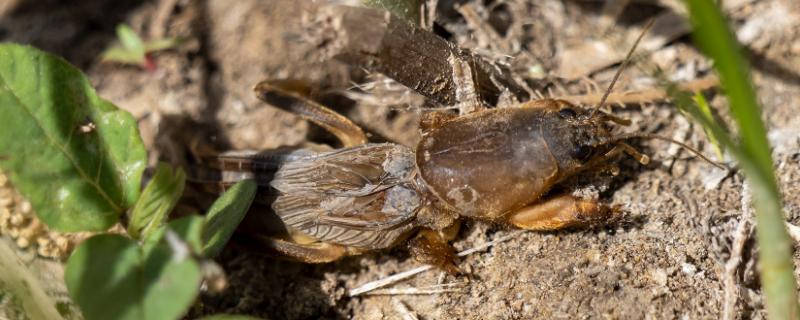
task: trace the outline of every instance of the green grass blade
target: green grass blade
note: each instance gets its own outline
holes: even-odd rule
[[[718,161],[724,161],[724,146],[720,143],[719,139],[714,133],[714,131],[710,130],[707,126],[703,126],[704,131],[709,141],[713,145]],[[711,110],[710,106],[701,92],[696,92],[693,98],[694,103],[703,114],[706,118],[712,121],[714,120]]]
[[[738,124],[741,144],[739,148],[732,148],[751,187],[756,212],[757,234],[760,251],[759,263],[763,289],[766,296],[766,303],[769,316],[775,319],[800,319],[800,310],[798,306],[792,258],[792,246],[784,225],[784,215],[782,211],[782,202],[775,175],[765,127],[762,121],[754,89],[750,81],[748,65],[718,6],[712,0],[687,0],[693,26],[693,37],[702,50],[715,61],[715,66],[719,73],[722,86],[728,98],[733,117]],[[699,114],[701,120],[706,118]]]
[[[715,66],[720,76],[720,80],[724,90],[729,99],[730,107],[734,117],[739,125],[742,146],[747,155],[755,161],[763,175],[772,175],[772,161],[765,129],[760,113],[754,89],[750,81],[748,64],[743,55],[741,49],[729,29],[718,7],[711,0],[688,0],[691,13],[691,19],[694,26],[693,36],[696,42],[707,55],[714,59]]]

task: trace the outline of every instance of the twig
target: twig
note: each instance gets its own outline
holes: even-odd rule
[[[641,90],[619,93],[611,93],[606,100],[608,104],[636,104],[648,102],[653,102],[667,100],[669,97],[664,89],[658,88],[654,89]],[[693,92],[698,91],[704,91],[717,86],[719,82],[715,76],[709,76],[679,84],[679,89]],[[565,100],[578,105],[595,105],[599,103],[602,97],[602,93],[595,94],[569,95],[553,97],[555,99]]]
[[[735,231],[730,259],[725,263],[724,284],[724,300],[723,319],[729,320],[735,318],[735,313],[740,291],[736,279],[736,275],[739,265],[742,261],[742,252],[745,244],[749,238],[750,230],[750,222],[748,218],[742,217]]]
[[[742,202],[741,206],[742,210],[742,215],[735,231],[732,244],[731,255],[725,265],[724,282],[724,294],[723,319],[730,320],[735,318],[736,306],[738,302],[740,289],[737,283],[736,273],[742,260],[742,252],[751,232],[750,222],[753,216],[753,211],[751,205],[752,198],[750,193],[749,186],[745,184],[742,190]]]
[[[385,278],[369,282],[349,291],[349,296],[352,297],[357,296],[376,289],[381,288],[408,278],[420,273],[424,272],[433,268],[431,265],[426,265],[395,274]],[[462,257],[485,249],[499,243],[504,242],[517,236],[525,231],[522,230],[518,230],[516,231],[492,241],[487,242],[481,245],[459,252],[457,256]]]
[[[392,299],[392,305],[395,309],[401,316],[402,320],[418,320],[418,317],[411,311],[408,308],[403,302],[397,299]]]
[[[364,294],[367,295],[427,295],[443,293],[463,292],[463,283],[446,283],[448,284],[435,285],[423,287],[395,288],[375,290]]]

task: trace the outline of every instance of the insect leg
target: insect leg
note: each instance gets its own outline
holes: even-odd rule
[[[264,236],[248,236],[249,240],[254,240],[258,242],[259,247],[267,251],[267,253],[281,257],[306,263],[326,263],[335,261],[349,254],[347,247],[329,243],[318,242],[306,244],[302,244],[294,242],[276,238]],[[252,246],[252,243],[247,246]]]
[[[602,165],[606,164],[608,160],[618,155],[623,153],[627,154],[632,157],[636,160],[642,165],[646,165],[650,162],[650,158],[646,155],[641,153],[630,145],[623,143],[617,143],[613,148],[601,156],[593,159],[584,165],[585,169],[595,168]]]
[[[608,208],[601,205],[595,200],[590,200],[578,198],[571,195],[559,195],[533,205],[522,208],[514,212],[507,216],[508,222],[515,226],[523,229],[545,231],[573,227],[589,225],[593,223],[605,221],[611,217],[613,211]]]
[[[533,100],[517,105],[518,108],[548,109],[555,110],[559,110],[565,107],[574,107],[574,105],[565,100],[553,99],[540,99],[536,100]]]
[[[447,242],[444,238],[442,233],[428,229],[421,229],[415,237],[408,241],[408,245],[410,253],[417,261],[437,267],[453,275],[461,274],[461,272],[454,262],[456,257],[455,251]]]
[[[274,106],[289,112],[296,114],[309,121],[323,128],[335,136],[341,141],[344,147],[351,147],[361,145],[367,142],[366,136],[360,127],[347,118],[324,106],[308,98],[296,90],[296,85],[290,81],[277,82],[264,81],[256,85],[254,89],[258,98]]]

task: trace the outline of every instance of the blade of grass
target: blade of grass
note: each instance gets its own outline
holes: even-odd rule
[[[707,127],[703,126],[704,131],[709,141],[713,145],[718,161],[724,161],[724,148],[719,141],[714,132]],[[703,114],[709,119],[713,119],[713,115],[709,105],[702,93],[698,91],[694,93],[693,99],[694,103]]]
[[[731,148],[747,178],[752,190],[757,224],[757,235],[760,251],[759,267],[769,316],[775,319],[800,319],[800,309],[798,308],[790,239],[785,229],[781,198],[775,175],[765,127],[761,119],[754,88],[750,82],[748,65],[718,6],[710,0],[687,0],[693,29],[693,38],[705,53],[715,61],[715,66],[719,73],[721,82],[729,101],[732,114],[739,127],[741,145],[737,148]],[[722,129],[696,109],[698,120],[707,124],[715,131]],[[733,141],[722,142],[727,144]]]

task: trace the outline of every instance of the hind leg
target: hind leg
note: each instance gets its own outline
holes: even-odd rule
[[[258,98],[274,106],[289,112],[296,114],[309,121],[321,127],[335,136],[341,141],[344,147],[349,147],[361,145],[367,143],[367,139],[362,129],[350,120],[330,109],[306,97],[303,93],[304,90],[301,83],[290,81],[265,81],[256,85],[254,89]]]
[[[300,243],[289,240],[266,236],[258,236],[252,235],[248,237],[248,247],[252,247],[273,256],[306,263],[326,263],[335,261],[343,257],[354,253],[344,246],[324,242]]]

